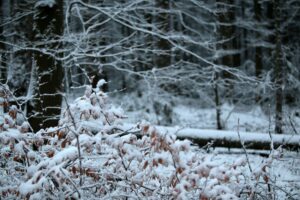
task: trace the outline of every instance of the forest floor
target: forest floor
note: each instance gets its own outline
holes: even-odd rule
[[[116,105],[121,105],[128,117],[126,120],[129,123],[135,123],[141,120],[145,120],[157,125],[177,126],[186,128],[209,129],[216,129],[216,110],[211,107],[205,108],[201,107],[194,102],[187,103],[183,101],[175,103],[172,105],[168,104],[172,110],[171,116],[172,120],[172,123],[165,122],[164,115],[161,115],[162,111],[158,115],[150,105],[144,105],[144,99],[135,98],[134,100],[122,99],[120,100],[118,96],[117,98],[112,98],[113,103]],[[264,133],[273,132],[275,124],[274,119],[274,113],[269,114],[267,113],[269,109],[263,109],[259,106],[236,106],[225,103],[221,107],[221,122],[224,130],[236,131],[239,126],[239,131]],[[299,117],[300,110],[293,108],[286,108],[284,115],[284,132],[287,134],[293,134],[300,135],[300,115]]]
[[[160,103],[160,111],[157,111],[154,107],[155,100],[145,96],[141,97],[141,98],[134,94],[113,93],[108,94],[109,98],[113,105],[122,107],[127,117],[124,122],[131,123],[136,123],[142,120],[147,121],[154,125],[161,125],[181,127],[185,128],[208,129],[216,130],[216,109],[212,106],[208,106],[204,107],[200,105],[197,99],[193,99],[163,98],[159,99]],[[273,109],[264,107],[249,105],[234,105],[226,103],[221,106],[221,122],[224,130],[236,131],[239,126],[239,131],[249,132],[268,133],[273,131],[275,126],[274,113]],[[285,112],[283,117],[284,121],[284,133],[300,135],[300,109],[296,108],[284,107]],[[166,122],[165,117],[163,114],[164,104],[170,107],[172,111],[170,115],[172,122]],[[73,94],[69,96],[69,102],[72,102],[76,98],[83,94],[83,89],[73,91]]]
[[[268,169],[270,173],[270,183],[274,186],[279,187],[275,189],[282,190],[275,199],[296,199],[300,199],[300,158],[299,153],[295,152],[290,152],[286,151],[281,158],[273,160],[273,162],[270,169]],[[241,157],[245,157],[244,152],[240,149],[231,149],[229,152],[228,149],[221,148],[217,148],[209,153],[208,152],[209,157],[213,163],[218,164],[226,163],[227,164],[232,163]],[[263,155],[268,151],[256,151],[258,150],[253,151],[249,150],[248,153],[249,162],[251,167],[254,172],[259,169],[259,166],[263,163],[266,158]],[[291,195],[290,198],[287,198],[287,194]],[[251,171],[247,169],[249,173]]]

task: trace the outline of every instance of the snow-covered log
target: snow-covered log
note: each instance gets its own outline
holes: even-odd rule
[[[241,140],[239,138],[237,131],[222,131],[210,130],[198,129],[186,128],[182,129],[166,127],[158,127],[161,131],[165,130],[169,132],[174,132],[177,136],[178,139],[188,139],[199,146],[203,146],[209,144],[207,143],[212,143],[212,147],[242,148],[242,142],[247,149],[259,149],[266,150],[270,149],[271,145],[271,138],[269,134],[265,133],[240,132],[239,132]],[[272,134],[272,139],[274,147],[275,148],[279,147],[281,144],[283,148],[291,150],[300,150],[300,135],[284,135]]]
[[[186,139],[190,140],[194,143],[202,147],[208,144],[212,147],[242,148],[242,142],[247,149],[252,149],[269,150],[271,146],[271,138],[272,136],[273,145],[275,149],[281,145],[282,147],[290,150],[300,150],[300,135],[296,135],[272,134],[270,138],[270,134],[266,133],[243,132],[231,131],[225,131],[204,129],[182,128],[175,127],[155,126],[161,132],[174,133],[178,139]],[[240,138],[238,137],[240,133]]]

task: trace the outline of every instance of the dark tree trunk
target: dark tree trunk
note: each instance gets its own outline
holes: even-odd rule
[[[231,13],[231,18],[230,20],[232,24],[232,35],[233,33],[232,37],[234,37],[233,40],[233,50],[237,51],[233,54],[233,62],[232,67],[239,68],[241,64],[241,38],[242,29],[236,25],[235,26],[236,16],[240,15],[239,14],[239,10],[234,6],[237,6],[237,2],[233,1],[232,3],[234,7],[231,9],[232,15]]]
[[[234,32],[233,22],[234,18],[234,11],[232,7],[233,5],[233,0],[217,0],[217,6],[218,14],[217,12],[218,30],[217,36],[218,42],[217,46],[217,51],[225,52],[233,49],[233,41],[232,39]],[[223,74],[217,73],[215,77],[214,91],[215,98],[216,114],[216,128],[220,130],[223,128],[221,122],[221,109],[220,111],[221,101],[220,94],[218,84],[218,80],[221,78],[226,78],[225,82],[227,85],[226,97],[231,97],[232,95],[233,85],[228,85],[228,80],[233,78],[230,73],[225,71]],[[232,54],[227,56],[227,54],[223,55],[221,54],[217,61],[216,60],[217,64],[222,65],[225,67],[233,67],[234,62],[234,58]]]
[[[255,49],[255,74],[257,79],[261,78],[263,66],[262,65],[262,47],[258,45]],[[256,23],[260,23],[261,21],[261,7],[258,1],[259,0],[254,0],[253,3],[254,3],[254,7],[255,17]],[[255,98],[256,103],[259,103],[261,99],[261,98],[260,94],[257,94]],[[258,40],[260,37],[260,35],[258,31],[257,30],[256,37]],[[260,27],[259,25],[258,27]]]
[[[223,41],[222,42],[218,47],[219,51],[220,50],[228,51],[233,49],[233,45],[234,29],[233,23],[234,17],[233,0],[217,0],[218,6],[218,13],[219,31],[218,29],[219,38],[218,36],[219,41]],[[220,64],[221,64],[228,67],[232,67],[234,63],[232,54],[227,54],[229,55],[223,55],[220,59]],[[224,73],[225,78],[231,78],[229,73]]]
[[[159,68],[165,67],[170,65],[171,63],[171,57],[170,55],[171,45],[168,41],[168,40],[162,38],[158,38],[156,42],[156,49],[162,52],[155,55],[155,65]],[[156,24],[160,30],[164,33],[168,32],[170,28],[170,18],[169,14],[164,12],[165,11],[160,11],[160,13],[154,17]],[[169,0],[156,0],[156,6],[164,10],[168,10],[169,8]]]
[[[276,106],[275,127],[275,132],[280,134],[283,133],[282,124],[283,126],[283,83],[284,79],[283,74],[284,73],[283,66],[283,56],[282,52],[281,33],[281,29],[280,25],[281,21],[281,5],[280,0],[273,0],[274,5],[275,23],[275,38],[276,42],[275,53],[275,81],[276,89],[275,93],[276,97]]]
[[[0,26],[0,81],[1,83],[5,83],[7,78],[7,54],[5,53],[6,49],[6,45],[3,42],[6,40],[4,36],[4,30],[3,26]],[[7,9],[8,8],[4,8],[3,1],[5,0],[0,0],[0,24],[3,24],[4,22],[4,18],[5,18],[4,14],[3,9]]]
[[[37,98],[34,104],[34,115],[30,118],[30,122],[35,132],[41,128],[45,128],[53,126],[57,126],[61,110],[62,97],[61,94],[63,73],[61,62],[50,56],[40,52],[35,54],[34,58],[38,76],[36,92]],[[53,39],[58,39],[58,36],[62,35],[63,31],[63,1],[56,0],[55,5],[45,5],[37,6],[36,14],[34,18],[35,22],[35,36],[34,40],[43,43]],[[38,45],[36,48],[58,50],[60,47],[59,42],[55,42],[49,45],[45,44]]]
[[[242,56],[241,59],[242,61],[246,61],[248,58],[248,30],[245,28],[243,28],[242,32],[242,36],[241,47],[243,50]],[[241,7],[242,13],[241,15],[244,20],[246,17],[246,10],[245,8],[246,6],[244,1],[241,1]]]
[[[214,90],[215,98],[216,114],[216,127],[218,130],[222,130],[223,129],[221,121],[221,105],[220,101],[219,92],[218,83],[217,83],[219,78],[219,74],[217,72],[215,78]]]

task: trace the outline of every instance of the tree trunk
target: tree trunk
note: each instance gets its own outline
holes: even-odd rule
[[[243,28],[242,31],[241,47],[243,50],[242,54],[241,55],[241,59],[242,61],[246,61],[248,58],[248,32],[247,28]],[[245,8],[246,6],[244,1],[239,2],[241,3],[241,15],[243,19],[246,19],[246,8]]]
[[[275,38],[276,42],[275,53],[275,78],[276,92],[275,90],[276,105],[275,128],[275,132],[280,134],[283,133],[282,124],[283,126],[283,79],[284,81],[283,72],[284,74],[283,65],[283,58],[281,40],[281,29],[280,25],[281,19],[281,8],[280,0],[273,0],[274,5],[275,23]]]
[[[35,132],[41,128],[45,128],[53,126],[57,126],[61,110],[62,97],[61,95],[63,72],[61,62],[52,57],[41,52],[34,55],[36,69],[38,77],[38,84],[36,90],[37,99],[34,103],[34,115],[30,118],[30,122]],[[56,0],[55,5],[40,5],[36,7],[36,14],[34,18],[35,22],[35,41],[42,44],[35,47],[39,48],[55,50],[60,48],[60,43],[58,42],[50,43],[49,45],[45,44],[48,41],[58,39],[58,36],[62,35],[63,31],[63,1]]]
[[[217,10],[218,32],[216,37],[219,43],[216,46],[216,50],[220,52],[219,56],[216,63],[225,67],[232,67],[234,62],[233,55],[231,54],[228,55],[226,52],[233,49],[233,42],[232,38],[233,36],[234,28],[232,24],[234,16],[233,10],[232,5],[233,7],[233,0],[217,0]],[[216,72],[216,76],[214,78],[216,83],[213,85],[214,89],[215,100],[216,112],[216,128],[220,130],[223,128],[221,122],[221,108],[220,110],[221,102],[220,93],[217,81],[221,78],[225,78],[226,90],[226,97],[232,96],[233,85],[228,84],[228,80],[232,79],[232,75],[227,72],[222,73]]]
[[[5,25],[1,25],[0,28],[0,79],[1,83],[7,83],[7,75],[9,66],[8,63],[10,62],[9,55],[9,54],[5,52],[8,51],[7,45],[4,43],[2,42],[10,42],[9,38],[7,38],[7,34],[9,33],[9,30],[6,29],[11,29],[11,24],[8,25],[4,23],[7,22],[11,16],[10,9],[10,1],[8,0],[0,0],[0,23]]]
[[[234,41],[235,43],[234,36],[234,24],[233,26],[235,12],[234,14],[234,1],[232,0],[217,0],[218,6],[217,4],[218,10],[218,41],[221,44],[217,45],[217,50],[221,52],[221,54],[218,62],[219,64],[224,66],[225,67],[236,67],[235,64],[238,64],[239,60],[237,56],[236,58],[232,53],[228,52],[234,50]],[[231,79],[233,79],[232,75],[226,71],[223,72],[223,77],[221,78],[225,78],[226,88],[226,97],[232,97],[233,95],[233,86],[230,82]]]
[[[255,72],[256,78],[260,79],[262,74],[262,47],[258,45],[255,49]],[[255,17],[256,23],[260,23],[261,21],[261,7],[258,1],[259,0],[254,0],[253,3],[254,3],[254,7]],[[259,93],[257,93],[255,99],[256,103],[259,103],[261,99],[261,97]],[[256,37],[258,40],[260,37],[260,35],[258,31],[257,30]],[[259,25],[258,27],[260,27]]]
[[[170,65],[171,63],[171,58],[170,53],[171,49],[171,45],[167,40],[162,38],[158,38],[156,42],[156,50],[160,51],[155,56],[155,65],[159,68],[165,67]],[[170,30],[170,24],[169,26],[170,21],[170,17],[169,14],[164,12],[165,11],[160,11],[159,15],[154,16],[156,24],[157,27],[158,25],[158,29],[164,34]],[[156,6],[164,10],[168,10],[169,8],[169,0],[156,0]]]
[[[216,127],[218,130],[222,130],[223,129],[221,121],[221,107],[219,94],[218,83],[217,84],[219,77],[218,71],[215,76],[215,81],[216,83],[214,85],[215,103],[216,109]]]

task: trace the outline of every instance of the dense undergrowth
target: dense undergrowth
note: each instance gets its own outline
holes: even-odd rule
[[[17,109],[13,106],[10,112],[5,114],[0,137],[0,193],[1,199],[202,199],[275,199],[282,190],[274,185],[269,170],[273,160],[280,156],[279,151],[273,150],[269,157],[258,168],[252,170],[245,156],[232,163],[217,164],[208,159],[206,153],[194,152],[188,140],[181,141],[177,140],[175,135],[160,132],[153,126],[146,122],[141,122],[127,131],[121,128],[122,121],[125,116],[121,108],[111,105],[106,94],[99,89],[93,89],[88,86],[83,97],[78,98],[65,109],[58,126],[32,133],[29,124],[25,121],[20,127],[16,123]],[[286,197],[293,198],[290,193],[285,193]],[[104,82],[100,81],[98,87]]]

